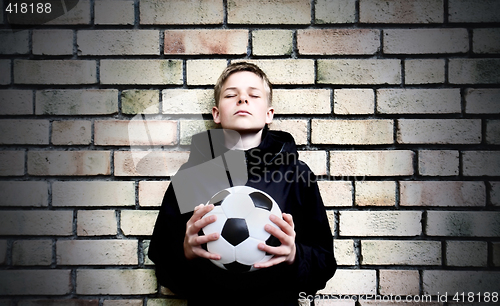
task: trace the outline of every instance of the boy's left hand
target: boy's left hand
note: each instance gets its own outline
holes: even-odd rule
[[[270,220],[280,228],[277,228],[268,224],[265,226],[265,230],[280,240],[281,244],[280,246],[276,247],[269,246],[264,243],[260,243],[258,246],[259,249],[275,256],[268,261],[260,263],[254,265],[255,268],[266,268],[284,262],[288,264],[293,264],[295,260],[296,251],[295,238],[296,234],[294,230],[294,225],[292,215],[283,212],[283,220],[273,215],[270,216]]]

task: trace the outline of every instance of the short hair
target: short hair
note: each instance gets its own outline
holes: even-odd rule
[[[253,73],[260,77],[263,81],[265,90],[267,94],[268,101],[268,105],[271,106],[272,104],[272,85],[264,72],[256,65],[251,63],[245,62],[235,62],[226,67],[219,77],[216,84],[215,83],[214,92],[215,104],[218,108],[222,87],[226,80],[234,73],[242,71],[248,71]]]

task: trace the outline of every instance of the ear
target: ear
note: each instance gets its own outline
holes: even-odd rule
[[[270,124],[272,122],[274,115],[274,108],[270,107],[271,108],[268,108],[266,115],[266,124]]]
[[[220,113],[217,107],[214,106],[212,109],[212,112],[213,120],[216,124],[220,124],[221,122],[220,117]]]

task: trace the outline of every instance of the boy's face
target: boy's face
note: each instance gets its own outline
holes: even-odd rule
[[[259,132],[266,124],[271,123],[274,113],[274,109],[268,106],[267,92],[265,91],[264,82],[259,76],[251,72],[246,71],[234,72],[229,76],[223,85],[218,107],[213,107],[212,112],[215,123],[221,124],[222,128],[234,130],[242,134]]]

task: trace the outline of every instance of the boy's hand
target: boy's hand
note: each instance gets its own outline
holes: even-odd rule
[[[264,268],[279,264],[280,263],[285,262],[289,264],[293,264],[295,260],[296,251],[295,238],[296,234],[294,230],[294,225],[292,215],[283,212],[283,220],[273,215],[270,216],[270,220],[277,225],[279,229],[268,224],[265,226],[265,230],[280,240],[282,246],[275,247],[269,246],[264,243],[258,245],[259,249],[268,253],[275,255],[273,258],[266,262],[254,264],[254,268]]]
[[[203,219],[201,218],[215,207],[213,204],[207,205],[201,204],[194,208],[193,216],[188,221],[186,224],[186,232],[184,242],[184,251],[185,257],[189,260],[199,257],[215,260],[220,260],[220,255],[215,254],[208,252],[201,247],[201,245],[210,241],[218,240],[219,236],[217,233],[209,235],[201,236],[197,235],[202,228],[211,223],[215,222],[217,216],[213,215]]]

